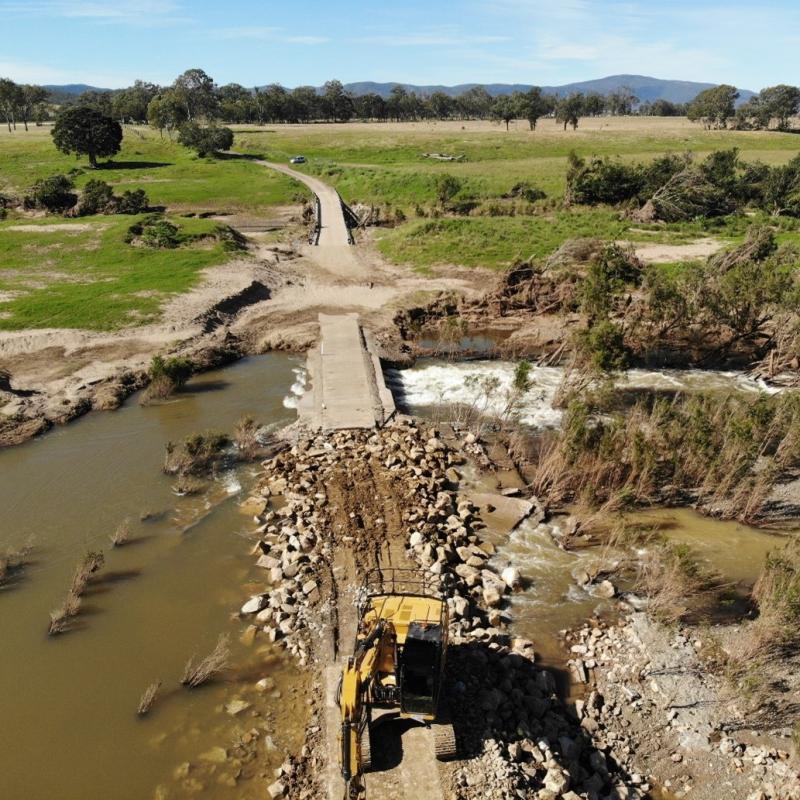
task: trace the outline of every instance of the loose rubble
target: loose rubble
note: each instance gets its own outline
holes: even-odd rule
[[[575,704],[581,727],[612,748],[620,764],[640,787],[654,781],[678,798],[685,797],[713,800],[724,797],[746,800],[797,800],[800,796],[800,772],[791,760],[792,743],[789,730],[751,731],[736,714],[735,700],[725,695],[720,680],[701,665],[698,654],[704,645],[691,630],[670,630],[653,622],[644,612],[634,612],[610,625],[597,620],[567,635],[566,642],[571,653],[570,668],[589,688],[587,695]]]

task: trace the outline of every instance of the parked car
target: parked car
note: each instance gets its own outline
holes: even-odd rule
[[[306,163],[307,159],[303,156],[300,155],[293,157],[290,159],[290,163],[293,164],[301,164]]]

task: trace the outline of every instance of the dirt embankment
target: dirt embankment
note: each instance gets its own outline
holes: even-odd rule
[[[367,568],[411,565],[437,575],[448,598],[450,632],[445,691],[461,754],[456,762],[437,765],[432,754],[432,736],[412,741],[414,730],[383,732],[366,782],[367,796],[474,799],[525,797],[569,800],[605,796],[645,797],[646,787],[633,782],[613,744],[585,729],[557,695],[553,676],[535,664],[533,643],[513,636],[508,629],[507,596],[520,582],[514,569],[498,575],[488,565],[491,546],[481,538],[482,523],[476,506],[457,492],[466,459],[486,464],[486,452],[471,436],[461,441],[451,433],[402,417],[380,431],[310,435],[294,430],[292,445],[267,463],[259,491],[246,503],[263,520],[263,532],[256,548],[257,564],[265,570],[265,588],[241,608],[263,635],[282,642],[314,676],[315,691],[305,751],[286,765],[268,791],[273,797],[340,797],[342,788],[338,780],[338,716],[333,688],[354,636],[353,596]]]
[[[305,230],[293,222],[285,232],[286,244],[271,244],[268,234],[250,233],[248,253],[225,265],[206,270],[200,286],[166,304],[161,323],[108,333],[68,330],[28,330],[0,334],[0,373],[11,376],[0,381],[0,446],[14,445],[93,410],[113,409],[147,383],[147,368],[154,353],[188,356],[201,371],[243,356],[277,350],[305,351],[316,338],[318,313],[358,312],[372,330],[390,332],[380,337],[392,347],[400,342],[391,320],[394,314],[420,297],[446,291],[474,294],[481,277],[470,271],[451,271],[430,279],[408,274],[405,270],[384,263],[377,254],[352,247],[345,258],[328,258],[320,249],[307,245]]]

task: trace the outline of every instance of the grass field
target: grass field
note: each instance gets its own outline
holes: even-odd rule
[[[56,327],[107,330],[157,319],[164,300],[195,285],[202,269],[231,259],[218,243],[188,244],[174,250],[157,250],[125,244],[125,234],[137,217],[101,216],[69,221],[55,215],[40,219],[14,214],[0,225],[0,330]],[[200,159],[183,147],[146,129],[126,127],[121,153],[99,170],[89,170],[86,160],[60,154],[53,146],[48,127],[0,133],[0,193],[21,197],[36,179],[77,169],[74,179],[78,188],[94,177],[112,184],[116,192],[144,188],[153,206],[166,206],[168,215],[209,212],[268,216],[274,206],[292,203],[308,195],[306,189],[290,179],[244,159]],[[210,232],[216,224],[211,220],[172,217],[185,238]]]
[[[573,235],[648,241],[678,242],[712,233],[734,241],[744,235],[747,221],[657,227],[625,225],[615,210],[578,208],[567,212],[544,207],[538,216],[415,219],[415,206],[420,205],[429,210],[436,204],[435,186],[438,174],[453,174],[463,182],[459,197],[486,203],[502,198],[518,181],[526,181],[546,192],[554,206],[564,194],[567,154],[573,149],[581,155],[615,156],[626,162],[645,161],[663,153],[693,151],[699,158],[715,150],[737,147],[743,159],[774,164],[787,162],[800,151],[800,137],[791,133],[708,131],[684,119],[634,118],[583,119],[577,131],[564,131],[551,120],[543,120],[536,131],[530,132],[526,123],[515,122],[507,133],[503,125],[481,122],[275,126],[265,129],[243,128],[237,130],[237,148],[282,161],[296,154],[304,154],[310,162],[302,168],[335,185],[348,203],[363,202],[402,210],[409,221],[380,235],[379,247],[388,258],[423,269],[440,263],[503,268],[520,258],[544,256]],[[465,156],[462,162],[438,162],[424,156],[425,152]]]
[[[244,159],[202,159],[177,143],[148,129],[128,126],[124,130],[123,147],[111,164],[101,163],[101,170],[90,170],[86,160],[60,154],[53,145],[48,127],[32,128],[26,133],[21,129],[14,133],[0,132],[0,192],[20,196],[38,179],[77,168],[82,171],[74,178],[77,187],[94,178],[99,178],[113,185],[118,192],[139,188],[145,189],[153,205],[163,205],[176,212],[196,211],[268,213],[270,206],[292,203],[299,197],[307,196],[305,189],[290,179]]]
[[[543,259],[569,237],[582,236],[675,244],[710,234],[734,243],[744,237],[752,218],[734,217],[725,220],[656,227],[630,224],[614,208],[561,208],[567,155],[572,148],[582,155],[601,154],[636,162],[664,153],[691,150],[700,156],[717,149],[739,147],[743,159],[783,164],[800,151],[800,135],[765,132],[705,131],[683,119],[605,118],[582,121],[578,131],[564,131],[546,119],[534,133],[517,121],[507,133],[503,126],[483,122],[311,125],[236,128],[237,150],[284,163],[293,155],[304,154],[310,161],[302,168],[336,185],[346,201],[378,204],[393,214],[400,208],[408,221],[377,232],[378,246],[388,259],[425,271],[440,263],[501,269],[523,258]],[[218,244],[188,244],[176,250],[148,250],[123,243],[131,217],[81,218],[82,229],[57,216],[39,220],[14,214],[0,225],[0,329],[71,327],[110,329],[156,318],[165,299],[196,284],[200,270],[231,258]],[[96,177],[113,184],[117,192],[144,187],[153,205],[164,205],[170,215],[204,212],[268,216],[270,208],[308,195],[295,181],[244,159],[201,159],[173,141],[145,128],[126,128],[122,153],[98,171],[88,170],[85,160],[62,155],[53,147],[48,127],[12,133],[0,131],[0,192],[21,196],[36,179],[77,168],[76,186]],[[517,181],[528,181],[549,195],[532,214],[513,216],[429,216],[436,204],[436,177],[442,174],[455,174],[464,184],[457,198],[485,205],[499,202]],[[211,231],[211,221],[176,218],[186,236]],[[783,219],[780,240],[797,242],[800,238],[796,222]],[[465,161],[441,163],[424,157],[425,152],[464,155]],[[15,229],[19,225],[60,224],[56,230]],[[416,216],[419,205],[427,216]]]
[[[10,220],[0,223],[0,301],[0,331],[27,328],[73,328],[108,330],[156,320],[163,301],[175,294],[186,291],[196,283],[200,270],[231,258],[219,243],[209,238],[198,238],[212,233],[215,223],[209,220],[173,218],[183,240],[179,248],[162,250],[127,244],[125,240],[128,229],[139,217],[129,216],[84,217],[80,221]]]

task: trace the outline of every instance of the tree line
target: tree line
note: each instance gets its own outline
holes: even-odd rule
[[[131,87],[110,91],[91,90],[60,104],[60,110],[71,105],[88,106],[122,123],[148,123],[162,132],[170,133],[189,123],[217,121],[258,124],[362,120],[390,121],[492,119],[505,123],[507,129],[512,120],[526,120],[533,131],[541,118],[554,118],[561,126],[576,129],[581,118],[605,115],[686,116],[709,127],[733,127],[741,129],[787,129],[800,107],[800,88],[787,85],[769,87],[736,108],[739,92],[734,86],[722,85],[703,91],[691,103],[681,104],[662,99],[643,103],[632,90],[624,86],[606,94],[574,92],[563,96],[548,94],[538,87],[505,95],[491,96],[484,86],[475,86],[454,97],[441,91],[423,95],[396,85],[386,99],[375,92],[358,95],[346,90],[340,80],[327,81],[321,89],[304,85],[290,90],[277,83],[251,89],[234,83],[219,86],[205,71],[195,68],[182,73],[169,87],[138,80]],[[0,106],[10,131],[19,122],[47,120],[54,108],[45,89],[32,85],[19,85],[7,79],[0,79]]]

